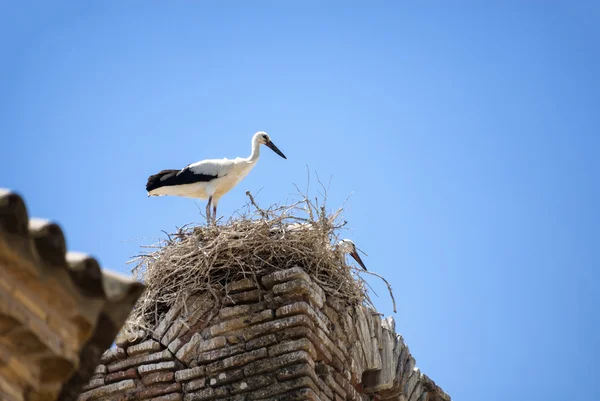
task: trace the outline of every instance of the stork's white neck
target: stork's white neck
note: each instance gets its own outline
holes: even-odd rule
[[[252,144],[252,151],[250,157],[247,159],[251,162],[255,162],[258,160],[260,153],[260,143],[256,140],[253,137]]]

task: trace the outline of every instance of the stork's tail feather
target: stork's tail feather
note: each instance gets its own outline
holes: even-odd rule
[[[155,189],[165,186],[172,185],[169,180],[176,176],[179,170],[163,170],[158,173],[150,176],[148,179],[146,186],[146,190],[149,192]]]

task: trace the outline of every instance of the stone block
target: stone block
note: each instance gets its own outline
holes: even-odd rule
[[[228,283],[226,287],[226,292],[231,294],[243,291],[245,291],[257,288],[256,281],[252,278],[244,278],[246,279],[239,280],[232,283]]]
[[[329,319],[327,316],[320,312],[315,311],[307,302],[303,301],[299,301],[294,303],[282,306],[276,310],[276,317],[281,317],[300,314],[304,314],[309,316],[322,330],[328,334],[330,333],[328,321]]]
[[[290,391],[283,394],[278,395],[274,397],[270,397],[261,399],[261,401],[283,401],[281,400],[290,401],[300,401],[304,400],[313,401],[324,401],[319,398],[318,394],[310,388],[301,388],[301,389]],[[346,401],[344,400],[338,400],[341,401]]]
[[[106,375],[107,373],[107,369],[105,365],[101,364],[97,366],[94,371],[94,375]]]
[[[112,383],[128,379],[135,379],[139,378],[138,372],[137,372],[136,368],[131,368],[124,371],[119,371],[107,374],[105,378],[105,381],[108,385],[108,383]]]
[[[130,357],[133,356],[151,353],[155,352],[160,351],[161,347],[157,341],[151,339],[146,341],[145,341],[135,345],[128,347],[127,352]]]
[[[272,289],[274,295],[292,299],[295,299],[299,297],[306,298],[307,300],[318,308],[322,308],[324,304],[324,300],[307,281],[300,279],[294,280],[274,285]]]
[[[231,370],[219,373],[209,379],[209,383],[211,387],[220,386],[241,380],[244,377],[243,372],[240,368],[236,370]]]
[[[292,340],[280,343],[276,345],[271,346],[268,350],[270,357],[278,356],[282,354],[289,353],[294,351],[303,350],[309,353],[309,354],[314,361],[317,355],[314,345],[306,338],[302,338],[297,340]]]
[[[91,379],[83,388],[84,391],[87,391],[105,385],[105,382],[104,377],[99,378]]]
[[[224,305],[226,306],[255,303],[259,302],[261,298],[261,290],[255,290],[247,291],[229,295],[224,299]]]
[[[94,389],[83,393],[79,396],[78,401],[86,401],[108,396],[116,393],[123,392],[127,390],[135,388],[135,382],[132,380],[125,380],[123,381],[107,385],[100,387]]]
[[[256,361],[251,363],[244,367],[244,375],[247,377],[275,371],[284,367],[296,364],[307,363],[314,367],[314,362],[310,356],[306,351],[297,351],[290,353],[281,355],[277,357]]]
[[[193,368],[181,370],[175,372],[175,380],[178,382],[185,382],[197,378],[201,377],[205,375],[205,370],[204,366],[199,366]]]
[[[181,340],[181,338],[175,338],[168,346],[167,348],[171,353],[175,355],[184,344],[184,341]]]
[[[278,340],[282,342],[291,339],[303,338],[307,338],[313,345],[317,353],[315,361],[320,361],[322,360],[328,363],[332,362],[332,354],[323,343],[314,333],[314,332],[306,327],[300,326],[290,328],[282,331],[277,334]]]
[[[141,381],[142,385],[149,386],[153,384],[169,382],[174,382],[174,372],[162,371],[151,373],[144,376]]]
[[[208,351],[198,354],[195,358],[199,365],[201,365],[218,360],[241,353],[245,351],[245,347],[243,343],[234,346],[230,346],[214,350]]]
[[[311,319],[304,315],[295,315],[259,324],[244,330],[243,335],[245,340],[248,341],[254,338],[262,335],[275,333],[289,327],[300,326],[305,326],[314,330],[314,324]]]
[[[227,341],[226,337],[220,336],[222,337],[216,337],[206,340],[199,342],[198,347],[198,352],[203,352],[208,351],[226,346],[227,345]]]
[[[166,384],[156,384],[152,386],[141,389],[137,394],[140,400],[148,399],[172,393],[181,393],[181,383],[168,383]]]
[[[175,339],[179,336],[184,327],[184,323],[183,319],[179,318],[177,320],[176,319],[163,336],[160,341],[162,345],[166,347]]]
[[[152,364],[140,365],[137,369],[140,375],[144,376],[150,374],[158,372],[163,372],[174,371],[177,367],[176,361],[168,361]]]
[[[305,388],[310,388],[313,392],[318,393],[318,389],[312,380],[308,377],[303,377],[291,380],[283,382],[278,382],[253,392],[251,396],[253,400],[276,396],[296,389]]]
[[[146,338],[147,334],[144,330],[137,330],[136,332],[130,333],[126,333],[122,332],[117,335],[115,339],[115,343],[118,347],[125,348],[130,347],[128,346],[134,345],[141,342]]]
[[[248,326],[247,317],[243,316],[244,317],[239,317],[222,322],[210,327],[209,331],[211,336],[215,337],[225,333],[231,332],[239,329]]]
[[[154,338],[162,338],[169,328],[174,320],[176,319],[180,312],[183,306],[183,302],[176,302],[168,311],[165,315],[160,321],[158,325],[154,331]]]
[[[202,390],[198,391],[194,393],[186,394],[183,401],[203,401],[212,400],[219,397],[223,398],[228,396],[228,391],[226,387],[219,387],[217,388],[206,388]]]
[[[196,391],[205,387],[206,387],[206,378],[202,377],[202,378],[197,379],[189,382],[184,385],[185,391],[187,392],[191,392]]]
[[[276,284],[297,279],[301,279],[307,282],[311,281],[310,277],[304,270],[299,267],[294,267],[294,268],[283,270],[277,271],[268,275],[262,277],[261,282],[266,288],[270,289]]]
[[[186,364],[190,364],[189,363],[197,350],[199,345],[202,340],[200,333],[195,333],[190,339],[187,343],[180,347],[176,354],[176,358]]]
[[[109,364],[116,361],[121,360],[127,357],[126,351],[122,348],[118,347],[113,348],[109,349],[102,354],[101,359],[101,363],[105,365]]]
[[[255,350],[237,355],[206,365],[206,372],[210,374],[211,373],[215,373],[235,367],[240,367],[245,365],[253,361],[264,358],[268,355],[267,349],[265,348]]]
[[[278,341],[277,336],[274,334],[268,334],[268,335],[256,338],[247,342],[246,345],[246,350],[251,350],[253,349],[267,347],[271,345],[276,344]]]
[[[121,361],[115,362],[107,366],[108,372],[113,372],[121,370],[125,370],[131,367],[156,362],[172,360],[173,358],[171,354],[168,350],[164,350],[153,354],[145,355],[140,355],[135,357],[131,357],[127,359]]]
[[[277,381],[274,375],[269,374],[265,375],[250,377],[235,383],[232,385],[231,394],[235,394],[252,391],[253,390],[266,387],[276,382]]]
[[[149,399],[148,401],[182,401],[183,397],[184,396],[180,393],[173,393],[165,395]]]

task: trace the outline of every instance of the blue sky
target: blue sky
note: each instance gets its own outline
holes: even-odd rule
[[[593,2],[542,1],[426,2],[418,6],[404,2],[223,2],[220,7],[208,2],[107,1],[97,2],[2,2],[0,16],[0,185],[24,194],[31,215],[57,220],[66,232],[69,248],[94,254],[105,267],[128,274],[126,260],[169,230],[200,218],[195,201],[175,198],[147,198],[144,187],[148,175],[164,168],[180,168],[197,159],[248,156],[251,135],[264,129],[289,159],[285,161],[266,149],[253,172],[221,201],[218,213],[228,216],[246,202],[245,191],[260,192],[256,200],[263,204],[285,201],[295,190],[293,184],[306,185],[306,166],[331,182],[329,203],[333,209],[352,193],[345,215],[352,230],[344,233],[370,255],[363,259],[370,269],[386,276],[394,287],[399,308],[395,318],[420,367],[457,400],[565,400],[582,394],[588,399],[600,399],[598,360],[600,356],[599,175],[600,8]],[[386,316],[392,309],[384,287],[376,280],[369,280],[379,296],[374,302]]]

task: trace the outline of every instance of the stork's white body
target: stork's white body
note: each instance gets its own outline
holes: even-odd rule
[[[223,159],[211,159],[198,162],[189,165],[185,167],[195,174],[200,175],[210,175],[216,177],[209,181],[160,187],[149,192],[149,196],[159,196],[166,195],[195,198],[206,200],[211,196],[213,197],[213,205],[217,205],[220,198],[238,184],[250,172],[257,162],[258,157],[254,160],[249,160],[249,158]]]
[[[260,157],[260,145],[264,144],[269,147],[281,157],[286,158],[284,154],[272,143],[268,135],[263,132],[257,132],[252,139],[252,151],[250,156],[246,158],[224,159],[212,159],[200,161],[189,165],[180,170],[164,170],[149,177],[146,187],[149,196],[175,196],[205,199],[209,200],[207,207],[207,217],[212,203],[214,216],[216,219],[216,209],[221,197],[239,183],[253,168]]]

